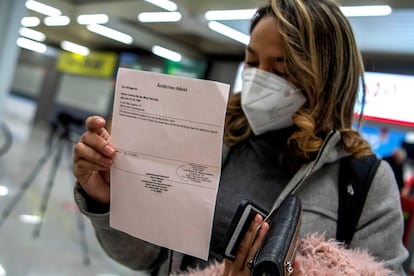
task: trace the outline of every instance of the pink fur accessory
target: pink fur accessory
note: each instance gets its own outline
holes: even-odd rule
[[[343,276],[347,275],[376,276],[384,276],[393,275],[392,271],[385,268],[383,263],[377,260],[365,250],[353,249],[346,249],[343,244],[335,240],[325,240],[323,235],[313,234],[304,239],[300,240],[296,255],[296,261],[300,266],[295,268],[294,275],[313,276]],[[215,263],[202,270],[191,270],[185,273],[175,274],[175,276],[222,276],[224,269],[224,263]]]

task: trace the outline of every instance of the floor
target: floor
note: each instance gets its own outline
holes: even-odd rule
[[[70,168],[71,164],[70,140],[63,139],[68,149],[60,154],[47,152],[47,140],[50,130],[49,126],[39,125],[33,126],[31,121],[35,110],[33,103],[15,98],[9,98],[0,116],[0,120],[5,121],[13,133],[13,145],[5,155],[0,156],[0,276],[90,276],[94,275],[105,276],[124,276],[135,275],[142,276],[147,274],[133,271],[120,265],[108,257],[100,247],[94,235],[93,230],[88,220],[80,214],[73,201],[72,190],[74,179]],[[58,157],[62,158],[54,168]]]

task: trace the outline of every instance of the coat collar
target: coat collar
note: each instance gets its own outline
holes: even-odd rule
[[[282,192],[273,205],[272,210],[277,208],[286,197],[290,194],[294,194],[302,185],[308,178],[311,175],[316,171],[318,171],[323,165],[327,164],[332,163],[350,154],[345,152],[340,141],[341,141],[341,136],[339,131],[332,130],[326,137],[321,148],[318,153],[316,158],[309,163],[302,166],[289,182],[285,189]]]

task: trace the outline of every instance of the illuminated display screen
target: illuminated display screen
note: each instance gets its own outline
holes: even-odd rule
[[[414,127],[414,76],[382,73],[366,72],[365,74],[366,96],[363,117],[366,120],[398,125],[409,127]],[[359,114],[361,107],[361,101],[358,101],[355,107],[355,112]]]

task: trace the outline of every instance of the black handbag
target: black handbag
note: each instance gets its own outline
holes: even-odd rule
[[[290,275],[293,271],[293,263],[299,238],[302,211],[300,199],[293,195],[289,195],[274,212],[271,216],[269,223],[270,223],[270,228],[261,247],[254,257],[251,267],[251,275],[254,276],[264,275],[271,276],[281,276]]]

